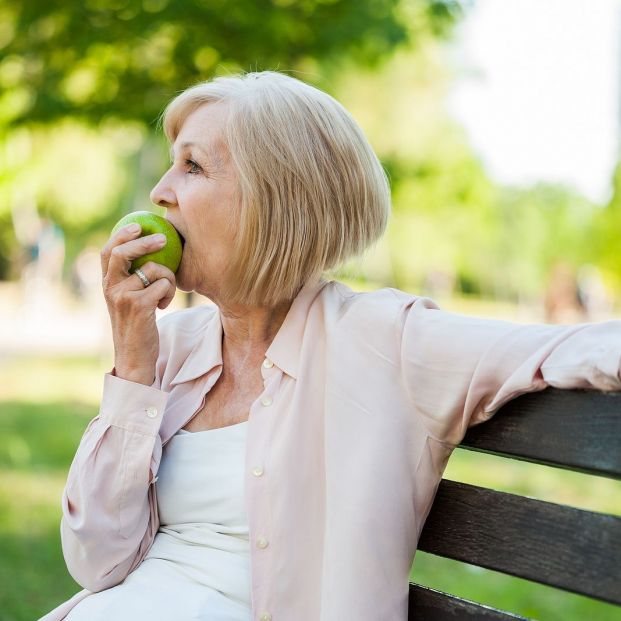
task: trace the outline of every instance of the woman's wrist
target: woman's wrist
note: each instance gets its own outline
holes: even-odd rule
[[[148,372],[136,370],[131,370],[119,369],[119,367],[115,365],[111,373],[115,377],[136,383],[142,384],[147,386],[151,386],[155,380],[155,376],[152,372]]]

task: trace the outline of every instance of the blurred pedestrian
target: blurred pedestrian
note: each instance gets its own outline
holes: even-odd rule
[[[559,260],[551,269],[544,300],[545,321],[549,323],[564,324],[586,321],[588,317],[587,310],[580,295],[577,278],[574,269],[567,263]]]

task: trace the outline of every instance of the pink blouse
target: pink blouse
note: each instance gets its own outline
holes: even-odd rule
[[[519,324],[442,312],[432,300],[389,288],[361,294],[334,280],[308,283],[296,297],[260,368],[265,388],[250,408],[245,455],[245,489],[250,538],[253,621],[406,621],[408,604],[408,579],[420,533],[451,452],[469,427],[490,418],[502,405],[518,395],[549,386],[621,391],[621,320],[568,326]],[[84,589],[40,620],[61,621],[82,598],[120,583],[144,558],[159,527],[155,481],[164,445],[200,408],[222,371],[220,313],[215,305],[204,305],[159,316],[160,350],[153,386],[134,383],[105,373],[100,413],[88,424],[71,465],[62,500],[61,540],[68,571]]]

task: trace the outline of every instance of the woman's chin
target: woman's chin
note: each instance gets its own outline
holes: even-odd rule
[[[184,253],[182,253],[181,260],[178,267],[177,271],[175,273],[176,287],[180,290],[185,292],[193,290],[190,288],[188,288],[188,277],[187,273],[188,261],[187,262],[188,257],[185,252],[185,247],[184,249]]]
[[[191,288],[188,288],[185,282],[183,267],[182,263],[175,274],[175,282],[177,290],[185,292],[191,291]]]
[[[181,270],[177,270],[179,271],[175,274],[176,282],[176,286],[177,290],[184,292],[189,292],[193,290],[193,287],[189,286],[185,281],[181,272]]]

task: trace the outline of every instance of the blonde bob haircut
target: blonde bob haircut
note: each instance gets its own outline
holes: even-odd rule
[[[392,208],[387,175],[360,127],[348,111],[330,95],[293,77],[274,71],[264,71],[219,77],[188,88],[169,103],[162,115],[164,132],[170,143],[174,142],[186,118],[202,104],[225,103],[227,114],[221,137],[230,154],[238,179],[238,213],[233,214],[237,235],[225,281],[227,290],[222,292],[230,302],[257,307],[275,307],[293,299],[304,285],[317,280],[328,271],[340,267],[349,259],[360,255],[383,235]]]

